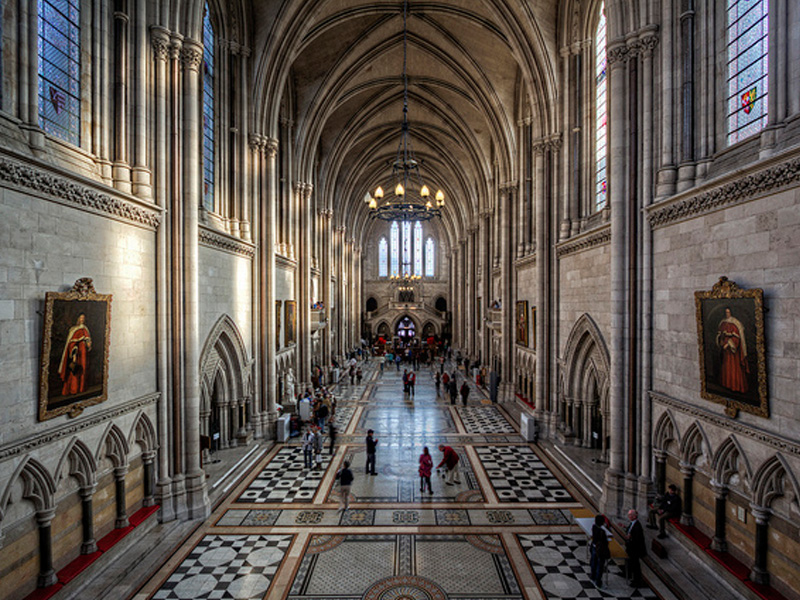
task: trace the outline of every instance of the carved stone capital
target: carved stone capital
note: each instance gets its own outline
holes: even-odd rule
[[[618,40],[608,47],[607,54],[607,61],[609,66],[610,66],[627,61],[629,57],[630,50],[625,42]]]
[[[182,49],[180,57],[183,69],[187,71],[193,71],[199,73],[203,58],[203,49],[193,42],[189,43],[186,43]]]
[[[267,138],[266,141],[265,151],[268,158],[273,159],[277,156],[278,148],[278,140],[273,138]]]
[[[647,58],[652,57],[654,51],[659,42],[659,37],[657,32],[652,31],[648,31],[639,41],[642,57]]]
[[[165,61],[169,58],[170,38],[169,30],[160,26],[153,26],[151,29],[151,46],[152,44],[155,59],[161,61]]]

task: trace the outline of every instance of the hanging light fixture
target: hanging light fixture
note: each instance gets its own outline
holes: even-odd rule
[[[403,12],[403,116],[401,136],[395,159],[392,163],[392,181],[394,185],[394,196],[385,198],[383,187],[378,186],[372,194],[366,193],[364,200],[368,205],[371,216],[388,221],[426,221],[434,217],[440,217],[445,201],[445,194],[438,189],[432,201],[430,190],[423,180],[420,170],[420,164],[415,158],[410,138],[408,115],[407,39],[407,20],[408,0],[404,0]]]

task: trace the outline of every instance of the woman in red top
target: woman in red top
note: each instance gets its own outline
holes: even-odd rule
[[[429,452],[428,447],[424,447],[422,453],[419,458],[420,491],[423,494],[427,483],[428,494],[432,494],[431,480],[431,476],[433,465],[432,458]]]

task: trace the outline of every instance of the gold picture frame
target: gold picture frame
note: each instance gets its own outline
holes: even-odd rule
[[[74,417],[80,415],[86,407],[104,402],[108,396],[108,378],[110,341],[111,295],[96,294],[91,278],[80,278],[69,292],[46,292],[40,375],[39,420],[43,421],[65,414]]]
[[[288,345],[296,343],[296,300],[285,300],[285,345]]]
[[[767,386],[763,292],[760,288],[742,289],[723,275],[710,291],[699,291],[695,293],[701,387],[701,398],[725,405],[725,414],[734,419],[740,410],[764,417],[769,417]]]
[[[531,307],[531,342],[530,347],[535,351],[537,346],[536,337],[536,333],[537,333],[536,329],[537,325],[536,316],[537,316],[536,311],[536,306]]]
[[[516,306],[516,344],[526,347],[528,346],[529,325],[528,320],[528,301],[517,301]]]
[[[281,330],[282,316],[281,312],[282,300],[275,300],[275,334],[276,350],[281,350]]]

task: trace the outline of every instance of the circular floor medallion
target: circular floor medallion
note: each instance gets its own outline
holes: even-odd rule
[[[418,576],[408,575],[406,576],[394,576],[378,581],[364,594],[363,600],[447,600],[447,595],[434,583]]]

